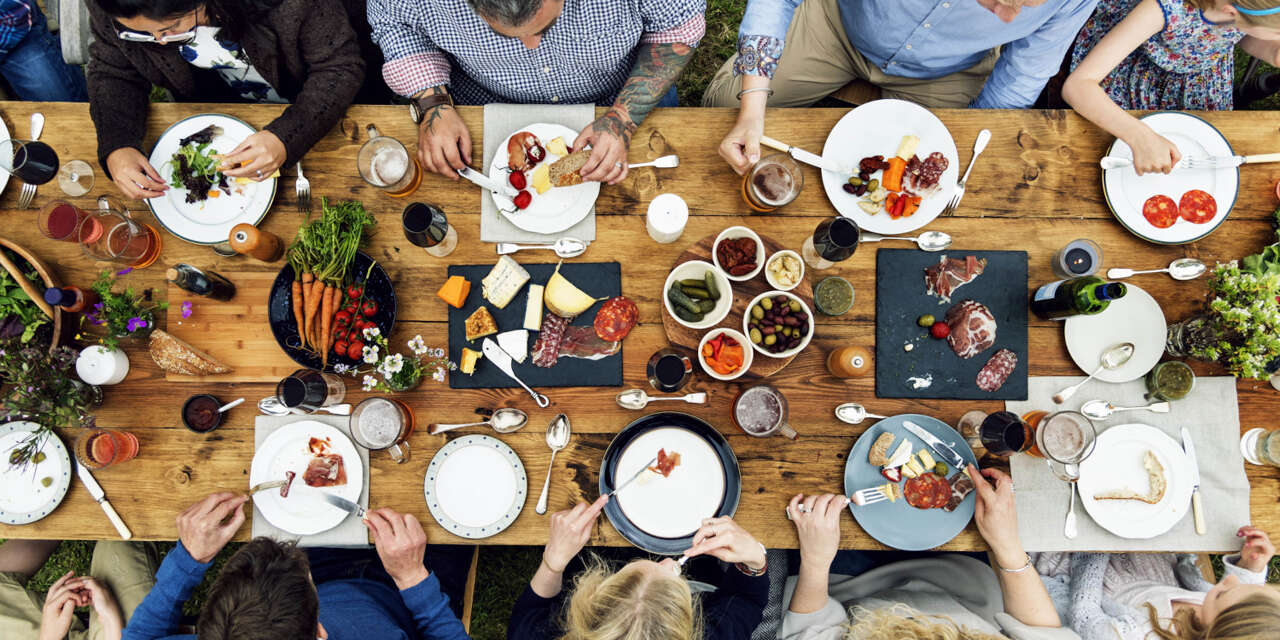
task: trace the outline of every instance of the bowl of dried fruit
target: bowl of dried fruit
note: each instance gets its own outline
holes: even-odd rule
[[[712,248],[712,256],[714,265],[731,280],[739,282],[750,280],[759,274],[765,263],[765,248],[759,236],[749,228],[742,226],[734,226],[726,229],[717,236]]]

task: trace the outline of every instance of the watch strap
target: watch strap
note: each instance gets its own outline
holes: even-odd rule
[[[429,109],[446,104],[452,106],[453,102],[450,94],[446,93],[436,93],[429,95],[415,98],[414,102],[420,113],[425,114]]]

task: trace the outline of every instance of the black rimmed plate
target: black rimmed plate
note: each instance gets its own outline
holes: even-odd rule
[[[629,479],[656,455],[660,448],[681,455],[681,463],[666,477],[649,474],[626,486],[606,506],[604,511],[613,526],[631,543],[648,552],[669,555],[682,553],[691,546],[692,539],[704,518],[735,515],[741,492],[741,477],[737,459],[724,436],[703,420],[684,413],[660,412],[641,417],[627,425],[612,441],[604,454],[598,488],[603,495]]]
[[[298,364],[306,368],[321,369],[321,359],[315,352],[301,348],[297,323],[294,318],[291,303],[291,289],[294,278],[294,271],[291,265],[286,264],[274,281],[270,292],[268,304],[269,323],[275,339],[285,353]],[[376,302],[378,309],[372,319],[383,335],[390,339],[396,316],[396,299],[393,286],[386,272],[369,256],[363,252],[358,252],[348,270],[348,274],[358,281],[369,274],[365,287],[365,298]],[[336,363],[351,366],[361,364],[356,360],[331,353],[324,371],[332,371]],[[374,268],[369,272],[370,264]]]

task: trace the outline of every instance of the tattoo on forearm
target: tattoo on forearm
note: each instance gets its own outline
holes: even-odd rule
[[[624,145],[629,146],[632,136],[637,128],[636,124],[632,121],[616,105],[591,125],[594,132],[612,135],[623,141]]]
[[[434,133],[434,127],[438,119],[443,115],[444,111],[452,109],[448,104],[442,104],[430,108],[424,113],[424,117],[421,125],[426,127],[427,131]],[[417,100],[430,95],[442,95],[447,93],[447,88],[443,85],[438,85],[423,90],[413,95],[411,99]]]
[[[637,59],[629,78],[620,92],[615,103],[615,109],[620,108],[633,124],[639,125],[669,90],[681,72],[693,55],[693,48],[683,43],[643,44],[639,50]]]

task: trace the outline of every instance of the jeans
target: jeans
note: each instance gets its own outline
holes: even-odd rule
[[[399,591],[393,580],[383,567],[375,549],[313,548],[304,549],[308,557],[312,578],[315,584],[333,580],[365,579],[384,583],[394,590]],[[427,545],[423,564],[440,580],[442,592],[449,597],[450,606],[456,616],[461,617],[464,592],[474,547],[463,545]]]
[[[678,96],[676,87],[673,85],[670,90],[666,93],[656,106],[659,107],[678,107]]]
[[[59,39],[48,30],[46,18],[36,4],[32,3],[32,26],[27,36],[12,49],[0,55],[0,72],[18,99],[36,101],[87,101],[87,88],[83,72],[79,67],[67,64],[63,61]]]

